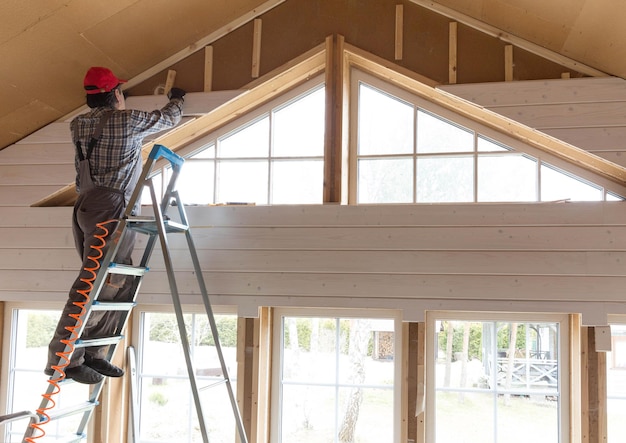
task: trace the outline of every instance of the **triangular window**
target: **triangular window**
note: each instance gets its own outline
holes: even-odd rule
[[[601,186],[553,164],[550,156],[537,154],[529,147],[469,120],[365,74],[357,73],[356,89],[358,126],[352,148],[355,153],[352,157],[351,169],[356,175],[356,189],[351,190],[351,202],[359,204],[390,203],[495,202],[530,202],[563,200],[580,201],[596,201],[622,199],[615,194],[610,194]]]

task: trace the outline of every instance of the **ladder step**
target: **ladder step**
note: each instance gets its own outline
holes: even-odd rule
[[[77,404],[56,410],[54,409],[48,412],[51,421],[75,415],[88,411],[92,410],[100,403],[96,401],[92,402],[87,400],[86,402],[78,403]]]
[[[119,335],[117,336],[105,337],[89,339],[77,339],[74,344],[74,346],[80,348],[84,347],[97,346],[101,346],[105,345],[116,344],[120,342],[125,336]]]
[[[98,301],[94,301],[92,305],[92,311],[129,311],[136,306],[136,302],[116,302]]]
[[[157,222],[153,217],[129,217],[127,220],[127,225],[130,229],[147,234],[151,234],[153,235],[158,233]],[[164,225],[166,233],[183,233],[189,230],[189,226],[181,223],[166,219],[164,221]]]
[[[132,275],[139,276],[143,276],[147,271],[148,273],[149,268],[139,267],[135,267],[135,266],[116,263],[110,263],[108,268],[108,272],[112,274]]]

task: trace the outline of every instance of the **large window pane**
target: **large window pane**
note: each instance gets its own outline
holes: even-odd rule
[[[559,378],[559,353],[560,331],[559,324],[554,322],[520,322],[448,320],[440,321],[435,338],[435,391],[436,443],[455,443],[461,441],[471,443],[491,442],[495,443],[526,442],[554,443],[559,441],[559,407],[560,401]]]
[[[603,197],[602,189],[587,182],[566,173],[553,167],[544,164],[541,168],[541,201],[552,201],[568,199],[572,201],[601,201]]]
[[[273,148],[272,157],[317,156],[323,156],[324,144],[325,100],[325,89],[321,88],[274,112],[273,117]]]
[[[202,441],[178,327],[175,315],[171,313],[142,312],[141,317],[141,341],[138,347],[140,352],[138,366],[140,393],[139,415],[140,442],[174,442],[189,443]],[[234,414],[223,378],[221,366],[206,314],[185,314],[187,337],[191,346],[190,350],[200,390],[200,398],[205,415],[205,421],[210,441],[223,442],[234,441],[236,431]],[[236,388],[236,371],[237,319],[231,315],[214,315],[232,388]]]
[[[394,321],[365,318],[340,318],[284,316],[281,323],[280,403],[280,442],[316,443],[322,441],[334,443],[349,441],[364,443],[392,443],[394,436]]]
[[[268,161],[264,160],[234,161],[218,161],[218,186],[216,198],[216,203],[241,203],[268,204]]]
[[[418,112],[417,149],[418,153],[470,152],[474,151],[474,133],[440,117],[420,109]]]
[[[265,157],[269,155],[269,117],[265,116],[259,120],[249,125],[239,129],[235,132],[226,136],[218,141],[218,149],[217,153],[220,158]]]
[[[26,411],[33,411],[41,404],[42,396],[48,388],[47,377],[43,373],[47,360],[48,345],[58,321],[60,311],[20,309],[12,310],[10,346],[9,371],[9,379],[2,382],[8,384],[7,413]],[[89,385],[75,383],[63,384],[62,389],[52,397],[56,410],[84,403],[89,397]],[[81,417],[76,415],[72,417],[62,418],[43,425],[47,437],[66,436],[76,432]],[[3,427],[0,441],[11,443],[21,442],[28,425],[28,418],[10,423]],[[34,435],[40,435],[37,430]]]
[[[323,201],[323,160],[305,160],[295,161],[277,160],[272,163],[272,204],[321,204]]]
[[[206,204],[215,203],[214,198],[214,161],[210,160],[196,160],[194,161],[187,161],[184,165],[184,172],[179,176],[177,187],[182,201],[186,204]]]
[[[536,161],[523,155],[512,154],[504,155],[486,155],[478,157],[478,202],[504,202],[537,201],[537,168]]]
[[[429,203],[434,202],[470,202],[474,200],[474,157],[417,157],[417,202]]]
[[[358,155],[400,154],[413,153],[414,127],[414,107],[411,105],[364,84],[360,84],[359,91]]]
[[[358,203],[413,203],[413,158],[384,158],[382,159],[361,159],[358,163]]]

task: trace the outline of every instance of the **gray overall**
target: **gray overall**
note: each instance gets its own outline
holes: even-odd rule
[[[141,172],[140,155],[134,171],[134,176],[125,192],[114,189],[96,186],[93,182],[89,160],[91,154],[110,115],[108,111],[102,118],[88,145],[87,152],[84,156],[79,141],[76,146],[79,160],[78,169],[80,192],[74,207],[72,223],[75,245],[82,261],[81,271],[70,289],[69,296],[49,347],[47,368],[64,363],[64,359],[59,360],[57,353],[64,351],[66,345],[59,340],[69,339],[71,334],[65,328],[74,326],[76,320],[69,315],[80,313],[81,309],[73,303],[85,302],[85,296],[78,291],[88,291],[88,286],[84,279],[93,279],[93,274],[84,269],[94,267],[94,260],[88,257],[98,255],[91,245],[100,246],[102,241],[94,235],[102,236],[105,232],[96,224],[121,218],[124,213],[130,197]],[[92,312],[81,337],[85,339],[115,335],[121,332],[116,330],[120,313],[113,311],[105,312]],[[128,301],[132,298],[131,287],[133,280],[122,275],[110,275],[99,295],[100,300]],[[83,364],[85,353],[96,359],[104,358],[107,346],[76,348],[70,363],[66,369]],[[126,231],[115,258],[115,263],[132,264],[131,256],[135,239],[134,233]],[[112,222],[105,225],[110,234],[104,240],[109,241],[118,223]],[[137,211],[140,206],[139,201],[133,212]],[[106,255],[107,245],[101,250]]]

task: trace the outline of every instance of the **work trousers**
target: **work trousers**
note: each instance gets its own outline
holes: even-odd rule
[[[81,269],[69,292],[68,298],[55,331],[54,336],[49,345],[47,368],[66,362],[56,354],[64,351],[66,346],[61,340],[70,338],[72,334],[66,328],[75,326],[76,320],[70,316],[81,312],[81,308],[74,304],[87,301],[83,293],[89,290],[89,284],[83,280],[94,280],[94,274],[86,270],[95,266],[94,258],[100,255],[98,251],[104,240],[107,244],[102,249],[102,259],[110,246],[111,236],[118,224],[116,220],[123,216],[126,205],[123,193],[101,188],[93,188],[78,197],[73,214],[73,230],[75,246],[82,260]],[[80,339],[88,339],[115,335],[121,333],[117,329],[121,313],[117,311],[95,311],[91,314]],[[104,301],[129,301],[133,298],[132,289],[133,278],[129,276],[110,274],[97,299]],[[135,233],[126,229],[113,262],[124,264],[132,264],[131,256],[135,240]],[[107,346],[96,346],[84,348],[77,348],[72,355],[70,363],[66,369],[83,364],[85,354],[95,358],[105,358]],[[114,220],[103,226],[109,233],[101,239],[95,236],[102,236],[106,232],[96,225],[110,220]]]

